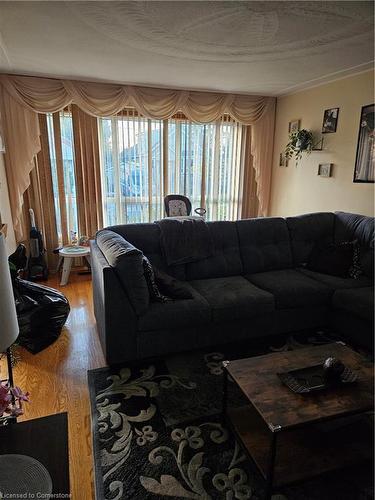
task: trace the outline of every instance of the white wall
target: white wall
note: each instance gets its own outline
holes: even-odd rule
[[[8,255],[14,252],[16,248],[16,242],[12,224],[11,213],[10,209],[8,188],[7,183],[3,153],[0,153],[0,210],[2,223],[7,223],[7,232],[6,243]]]
[[[274,157],[273,162],[270,215],[285,216],[318,211],[333,211],[340,210],[369,215],[374,213],[374,184],[353,183],[353,176],[361,109],[362,106],[374,103],[374,73],[370,71],[308,90],[279,98],[277,102]],[[288,122],[297,119],[301,119],[301,127],[312,131],[320,135],[324,110],[336,107],[340,107],[336,133],[324,134],[324,150],[320,152],[313,152],[308,156],[304,155],[296,168],[294,160],[290,161],[288,167],[279,167],[279,154],[283,152],[288,141]],[[329,178],[318,177],[317,172],[319,163],[333,163],[333,176]]]

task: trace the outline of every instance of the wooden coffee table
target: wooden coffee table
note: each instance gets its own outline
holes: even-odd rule
[[[269,499],[275,489],[337,468],[351,465],[363,459],[372,459],[371,422],[366,413],[373,409],[373,364],[341,342],[319,346],[308,347],[297,350],[232,361],[224,361],[224,391],[223,408],[224,416],[266,481],[266,498]],[[341,359],[343,363],[359,375],[356,383],[317,393],[297,394],[282,384],[276,373],[321,364],[329,355]],[[228,399],[228,376],[239,387],[245,397],[246,402],[242,407],[231,408]]]

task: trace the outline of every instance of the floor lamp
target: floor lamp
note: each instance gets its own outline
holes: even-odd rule
[[[15,498],[50,498],[52,491],[52,483],[51,476],[42,463],[30,456],[15,454],[0,454],[0,484],[1,498]],[[0,353],[7,352],[8,376],[10,385],[13,386],[12,366],[10,348],[18,337],[19,331],[14,297],[5,243],[4,235],[0,231]]]
[[[7,357],[8,373],[9,382],[12,388],[14,386],[13,381],[12,364],[10,348],[17,338],[19,334],[19,328],[17,318],[14,296],[6,248],[4,235],[0,231],[0,322],[0,353],[6,352]]]

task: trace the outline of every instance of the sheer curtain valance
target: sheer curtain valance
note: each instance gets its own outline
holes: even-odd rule
[[[251,162],[257,181],[256,190],[258,201],[258,215],[267,216],[269,202],[272,162],[275,113],[275,98],[271,97],[177,90],[125,85],[10,75],[2,74],[0,78],[1,89],[0,98],[2,127],[6,146],[5,161],[12,212],[13,222],[18,240],[22,240],[22,231],[20,221],[22,210],[22,196],[30,184],[30,173],[34,165],[33,160],[40,149],[37,113],[54,113],[64,109],[67,105],[74,104],[87,114],[98,117],[106,117],[117,114],[126,107],[131,107],[146,118],[161,120],[169,119],[178,112],[182,112],[189,120],[200,123],[214,122],[225,114],[229,115],[237,122],[250,126]]]

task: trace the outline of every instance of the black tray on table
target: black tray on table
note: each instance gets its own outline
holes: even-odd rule
[[[353,383],[357,380],[357,374],[353,372],[346,366],[345,369],[338,380],[333,382],[328,382],[325,377],[325,372],[322,364],[312,366],[280,373],[277,374],[281,381],[294,392],[301,394],[314,392],[324,390],[328,388],[335,387],[342,385]]]

